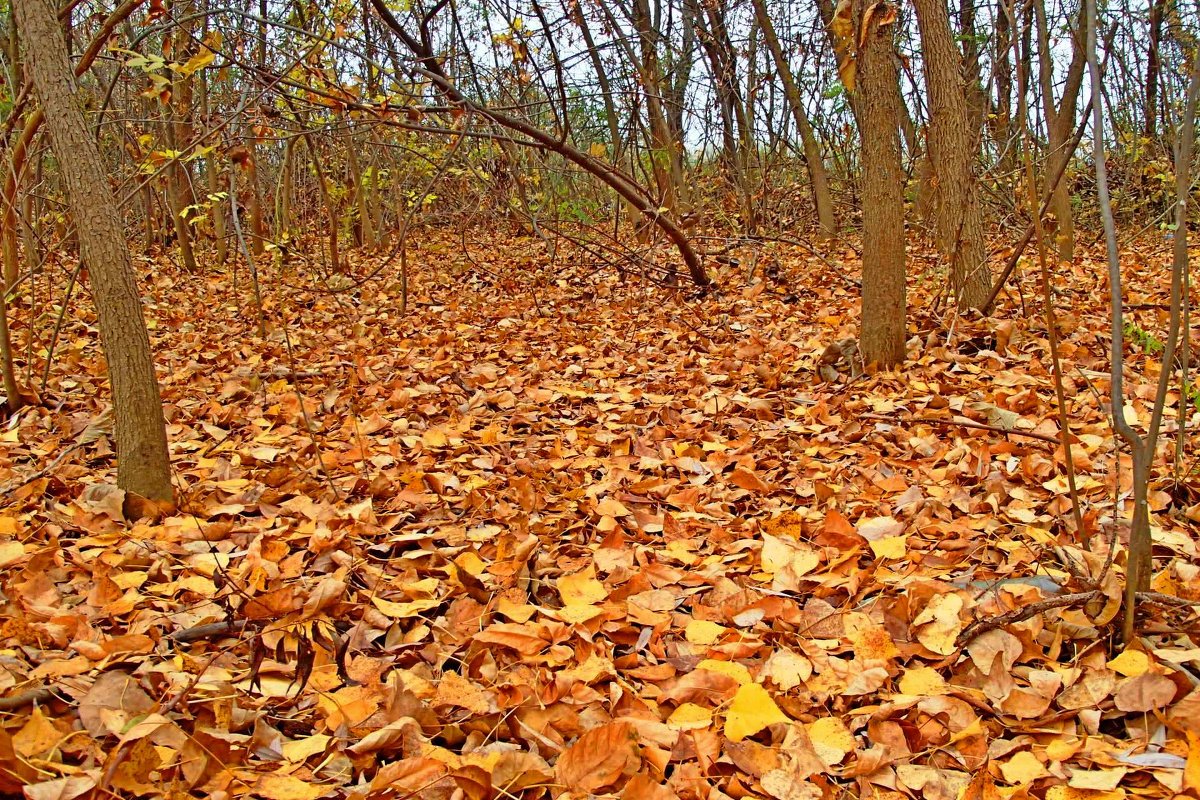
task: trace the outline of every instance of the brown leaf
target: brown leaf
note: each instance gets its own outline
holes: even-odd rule
[[[1147,673],[1125,680],[1114,695],[1115,706],[1121,711],[1143,713],[1166,707],[1174,699],[1177,689],[1176,684],[1165,676],[1151,673]]]
[[[510,648],[524,655],[532,655],[540,652],[548,646],[549,642],[540,636],[540,626],[509,623],[495,623],[473,637],[476,642],[499,645]]]
[[[613,785],[624,775],[635,773],[641,762],[636,741],[636,736],[632,724],[621,722],[607,724],[587,731],[567,750],[560,756],[555,766],[556,777],[561,784],[573,791],[592,792]]]
[[[107,733],[119,734],[134,717],[147,713],[155,707],[155,703],[129,674],[121,671],[111,671],[102,674],[96,681],[80,703],[79,716],[88,732],[94,737],[100,737]]]
[[[17,753],[27,758],[39,756],[47,752],[60,743],[65,735],[43,713],[40,707],[36,707],[22,728],[12,735],[12,745]]]
[[[768,494],[772,491],[771,487],[760,479],[755,472],[749,469],[739,467],[732,472],[729,477],[729,481],[733,484],[738,487],[757,494]]]
[[[678,800],[678,795],[668,786],[658,783],[651,777],[643,773],[633,776],[625,786],[620,796],[622,800]]]
[[[84,775],[76,775],[25,786],[23,790],[26,800],[73,800],[90,792],[96,785],[96,781],[91,777]]]

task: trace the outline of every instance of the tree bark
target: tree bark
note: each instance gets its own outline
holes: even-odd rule
[[[991,276],[987,266],[982,209],[979,202],[977,181],[974,171],[977,116],[971,113],[963,80],[960,53],[954,42],[946,0],[914,0],[922,46],[923,64],[930,109],[928,132],[931,163],[937,178],[936,230],[939,249],[950,267],[951,281],[957,302],[964,307],[981,308],[990,294]]]
[[[113,396],[118,457],[118,484],[125,490],[153,500],[168,501],[172,496],[170,465],[160,395],[130,256],[118,211],[118,203],[110,187],[97,144],[89,132],[81,109],[76,105],[74,80],[55,7],[47,0],[21,0],[14,6],[26,47],[26,63],[45,116],[51,142],[66,186],[70,209],[76,221],[81,256],[89,270]]]
[[[862,310],[860,328],[860,349],[865,363],[889,366],[902,362],[905,353],[906,277],[906,246],[904,228],[903,174],[898,129],[900,118],[897,65],[893,42],[894,28],[894,7],[883,3],[876,5],[857,52],[857,85],[860,132],[862,143],[862,201],[863,237]],[[861,20],[868,3],[857,0],[854,30],[862,30]]]

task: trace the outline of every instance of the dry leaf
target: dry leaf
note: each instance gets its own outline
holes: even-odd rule
[[[625,722],[614,722],[589,730],[579,737],[559,758],[555,766],[555,773],[558,781],[572,791],[591,792],[616,784],[624,775],[633,775],[641,764],[633,726]]]
[[[771,724],[788,722],[789,718],[782,712],[771,697],[763,687],[754,683],[746,683],[739,688],[727,712],[724,732],[731,741],[737,742],[760,731]]]

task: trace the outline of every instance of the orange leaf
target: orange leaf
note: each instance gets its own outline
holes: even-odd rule
[[[567,750],[559,758],[556,765],[557,780],[571,791],[593,792],[616,783],[622,775],[636,773],[641,761],[636,742],[636,736],[632,725],[625,722],[617,722],[594,728],[586,732]]]
[[[740,488],[759,494],[765,494],[770,493],[771,487],[760,479],[752,470],[742,468],[738,468],[734,470],[729,479],[731,483]]]
[[[505,623],[497,623],[475,635],[475,641],[500,645],[515,650],[524,655],[532,655],[542,651],[548,646],[548,642],[539,635],[536,626]]]

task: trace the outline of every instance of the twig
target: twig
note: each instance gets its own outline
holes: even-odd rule
[[[934,417],[916,416],[899,419],[880,414],[868,413],[862,413],[861,418],[895,423],[910,422],[920,422],[937,425],[962,427],[999,433],[1023,436],[1056,445],[1060,444],[1060,439],[1044,434],[1016,429],[1008,429],[998,426],[989,425],[968,420],[950,419]]]
[[[73,453],[85,445],[86,442],[76,442],[69,446],[48,465],[42,469],[28,476],[16,479],[0,486],[0,496],[8,495],[12,492],[24,486],[45,476],[54,470]]]
[[[1193,600],[1174,596],[1152,591],[1137,592],[1138,601],[1164,607],[1173,607],[1180,608],[1200,606],[1200,599]]]
[[[215,637],[234,632],[241,633],[248,625],[248,620],[238,620],[234,621],[224,621],[199,625],[170,633],[167,638],[176,643],[188,643]]]
[[[955,647],[962,648],[979,636],[989,631],[1026,620],[1052,609],[1084,605],[1102,594],[1098,591],[1074,593],[1044,599],[996,616],[975,621],[966,627],[955,639]]]
[[[52,697],[54,693],[48,688],[43,687],[29,690],[10,696],[0,698],[0,712],[17,710],[31,704],[45,701]]]

